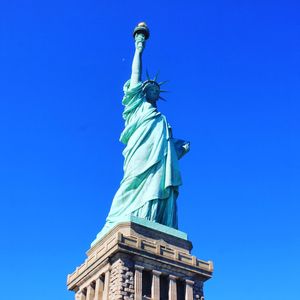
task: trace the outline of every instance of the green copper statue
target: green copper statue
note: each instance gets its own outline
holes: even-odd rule
[[[149,29],[145,23],[139,23],[134,32],[135,46],[135,52],[132,65],[131,79],[125,83],[122,103],[125,107],[123,114],[126,126],[121,134],[120,141],[126,146],[123,152],[124,158],[124,176],[116,193],[104,227],[97,237],[98,240],[113,227],[129,216],[133,216],[162,224],[177,229],[178,225],[176,201],[179,187],[182,183],[178,164],[178,160],[189,150],[189,143],[184,141],[173,138],[171,128],[166,119],[157,109],[157,102],[160,97],[160,83],[156,82],[157,78],[151,80],[147,74],[148,79],[142,83],[142,54],[145,47],[145,43],[149,36]]]

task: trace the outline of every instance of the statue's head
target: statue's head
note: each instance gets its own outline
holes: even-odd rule
[[[160,86],[166,82],[163,82],[159,83],[155,80],[157,79],[157,74],[154,79],[151,80],[147,72],[147,80],[143,82],[143,91],[145,95],[146,100],[154,106],[156,107],[156,103],[159,99],[166,100],[160,96],[161,91],[162,92],[166,92],[160,89]]]
[[[159,84],[155,81],[151,80],[148,80],[144,82],[143,87],[143,91],[145,95],[147,101],[153,105],[156,106],[156,102],[160,97],[160,88]]]

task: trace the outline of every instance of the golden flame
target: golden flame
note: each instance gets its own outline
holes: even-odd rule
[[[145,27],[147,27],[147,24],[144,22],[140,22],[139,24],[138,22],[138,26]]]

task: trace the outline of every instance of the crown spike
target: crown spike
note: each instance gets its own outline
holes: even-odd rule
[[[147,80],[150,80],[150,76],[149,75],[148,70],[146,70],[146,74]]]
[[[168,80],[164,81],[161,82],[157,84],[161,85],[160,86],[168,82]]]
[[[159,75],[159,71],[158,71],[155,76],[153,80],[153,81],[157,81],[158,75]]]
[[[165,93],[170,91],[164,90],[160,90],[161,93]]]
[[[160,96],[159,95],[159,99],[164,100],[162,101],[166,101],[166,99]]]

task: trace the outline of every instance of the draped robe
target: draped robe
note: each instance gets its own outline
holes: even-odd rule
[[[178,195],[178,188],[182,183],[181,177],[178,164],[178,159],[184,154],[185,150],[182,146],[184,141],[174,139],[171,135],[171,129],[165,117],[153,105],[146,101],[142,88],[142,84],[140,81],[135,87],[130,87],[130,81],[127,81],[124,86],[124,95],[122,103],[125,107],[123,113],[123,117],[125,121],[125,127],[120,137],[120,141],[126,145],[123,152],[124,160],[124,175],[119,188],[115,195],[104,227],[97,237],[102,236],[109,231],[112,227],[121,222],[124,218],[132,215],[141,218],[160,223],[177,229],[178,225],[176,200]]]

